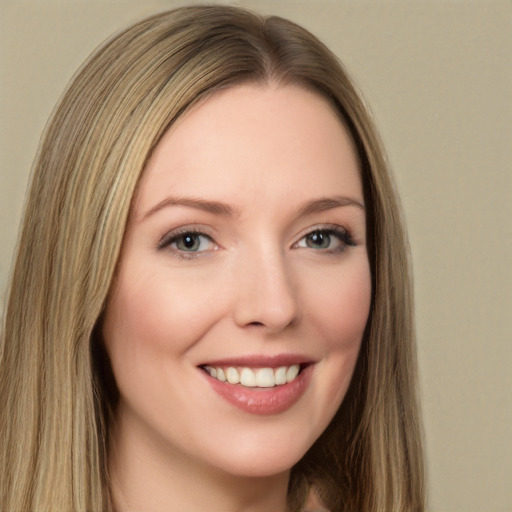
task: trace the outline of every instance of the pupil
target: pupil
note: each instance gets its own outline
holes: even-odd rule
[[[328,246],[330,241],[330,239],[329,235],[324,233],[318,232],[314,233],[312,233],[309,237],[310,246],[312,246],[324,248]]]
[[[196,237],[189,235],[185,235],[183,238],[183,245],[188,249],[192,249],[195,247],[196,243]]]

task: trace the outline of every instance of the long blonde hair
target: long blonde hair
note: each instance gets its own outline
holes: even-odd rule
[[[309,32],[279,17],[262,18],[243,9],[224,6],[185,7],[151,17],[118,34],[93,55],[75,77],[55,111],[48,126],[36,161],[6,307],[1,343],[0,382],[0,510],[9,512],[72,511],[111,511],[107,465],[108,433],[115,407],[116,390],[97,330],[115,271],[132,197],[149,156],[168,127],[191,107],[216,92],[244,82],[263,83],[272,81],[303,86],[327,98],[349,129],[358,150],[367,211],[369,250],[373,287],[372,307],[356,371],[345,401],[327,430],[292,471],[289,490],[290,510],[298,510],[310,485],[314,485],[326,505],[333,511],[420,511],[424,510],[423,465],[417,394],[411,283],[406,238],[397,198],[376,132],[364,106],[344,70],[332,53]]]

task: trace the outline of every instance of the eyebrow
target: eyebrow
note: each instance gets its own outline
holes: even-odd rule
[[[157,204],[143,215],[143,220],[166,207],[181,206],[193,208],[213,214],[229,217],[234,217],[239,215],[238,209],[225,203],[192,197],[169,196]],[[343,196],[336,196],[322,198],[310,201],[299,210],[299,216],[304,216],[329,210],[341,207],[352,206],[365,210],[364,205],[355,199]]]
[[[186,197],[170,196],[163,200],[157,204],[144,214],[143,219],[144,219],[166,207],[177,206],[181,206],[193,208],[217,215],[232,217],[238,215],[238,210],[237,210],[231,206],[221,202],[206,200],[200,198],[190,197]]]
[[[364,204],[352,198],[343,196],[335,196],[333,197],[328,197],[322,198],[309,202],[299,210],[299,215],[304,216],[329,210],[341,207],[354,206],[365,211],[365,207]]]

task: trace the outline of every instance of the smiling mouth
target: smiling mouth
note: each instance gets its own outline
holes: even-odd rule
[[[308,365],[296,364],[285,366],[280,366],[276,368],[266,367],[259,368],[227,366],[215,366],[205,365],[200,367],[213,378],[221,382],[236,385],[240,385],[247,388],[272,388],[282,386],[295,381],[302,371]]]
[[[217,360],[202,364],[198,367],[204,375],[212,390],[232,405],[245,412],[258,415],[266,415],[279,414],[288,410],[299,400],[309,387],[316,363],[314,360],[306,360],[301,356],[292,355],[264,356],[257,355],[227,360]]]

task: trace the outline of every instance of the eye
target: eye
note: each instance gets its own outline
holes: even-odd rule
[[[190,230],[177,233],[175,232],[170,233],[163,238],[158,245],[159,249],[169,248],[181,257],[194,257],[195,254],[216,250],[217,249],[217,245],[210,236],[204,233],[191,231]]]
[[[295,247],[302,248],[308,248],[323,252],[332,253],[341,252],[348,246],[353,246],[355,245],[350,234],[344,229],[340,227],[316,229],[303,236],[295,245]]]

